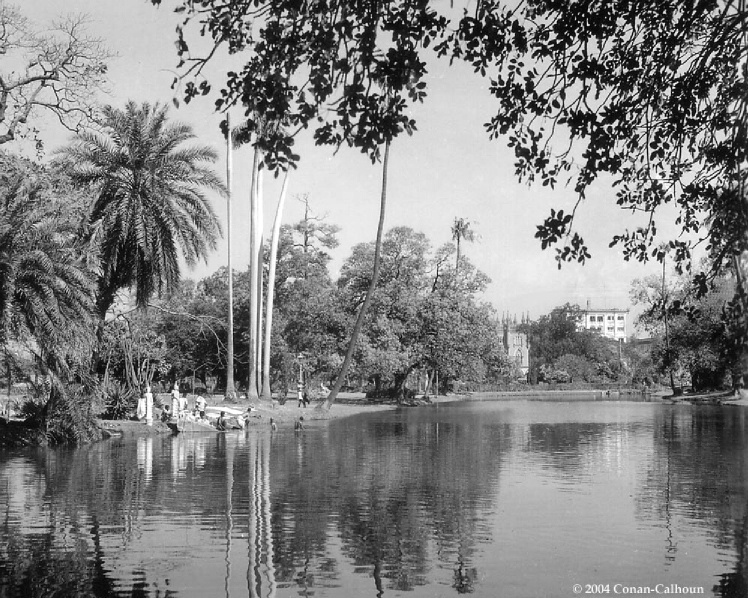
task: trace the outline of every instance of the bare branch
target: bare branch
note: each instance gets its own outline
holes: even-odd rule
[[[0,53],[4,57],[0,73],[0,144],[8,143],[34,129],[26,126],[29,120],[44,112],[52,113],[65,128],[75,131],[90,118],[97,92],[106,84],[107,62],[112,56],[100,39],[86,35],[86,18],[82,16],[71,16],[54,23],[48,31],[37,30],[14,6],[3,3],[0,7]]]

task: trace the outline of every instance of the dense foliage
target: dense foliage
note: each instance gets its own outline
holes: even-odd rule
[[[579,307],[568,303],[553,310],[539,319],[524,326],[530,343],[530,368],[529,377],[531,382],[562,383],[582,382],[600,384],[616,383],[620,384],[643,383],[646,372],[636,371],[632,364],[639,361],[632,347],[627,345],[625,360],[622,352],[624,347],[619,342],[604,337],[595,331],[580,329],[579,323],[583,320],[583,313]]]
[[[476,384],[486,382],[491,372],[495,383],[508,373],[500,368],[500,375],[491,363],[492,355],[501,353],[501,332],[497,316],[490,307],[479,302],[476,298],[490,281],[463,256],[459,276],[455,266],[441,264],[445,249],[432,254],[430,244],[425,236],[407,227],[396,227],[387,233],[383,241],[381,274],[363,332],[358,355],[358,364],[380,387],[382,378],[394,385],[395,393],[403,397],[405,381],[414,370],[441,374],[440,386],[448,387],[452,381],[460,379]],[[349,307],[358,305],[369,282],[373,249],[373,244],[359,244],[353,248],[351,257],[344,263],[338,285]]]
[[[0,348],[9,383],[13,373],[36,382],[30,397],[40,397],[41,403],[29,414],[52,440],[78,440],[91,438],[90,394],[79,385],[71,388],[70,383],[88,377],[91,352],[95,346],[93,334],[94,308],[93,277],[86,263],[87,247],[78,234],[81,219],[85,213],[85,197],[76,192],[64,172],[47,168],[0,152]],[[41,379],[30,376],[33,370],[43,375]]]
[[[730,300],[735,294],[735,279],[722,277],[705,296],[694,294],[687,277],[677,276],[665,281],[654,275],[634,282],[631,295],[633,303],[643,306],[645,310],[639,318],[638,325],[654,339],[652,349],[653,365],[661,375],[672,375],[674,384],[680,387],[689,386],[696,390],[707,390],[736,387],[741,375],[741,330],[736,329],[736,323],[729,315]]]
[[[91,277],[85,263],[86,247],[78,238],[78,231],[85,208],[82,196],[75,193],[69,179],[60,170],[51,170],[2,152],[0,159],[0,341],[10,338],[22,341],[33,338],[41,355],[63,363],[75,352],[76,339],[84,340],[93,305],[93,296],[90,285]]]
[[[63,151],[61,159],[46,167],[3,153],[0,157],[0,330],[7,384],[12,383],[13,373],[29,379],[32,371],[43,376],[28,400],[38,400],[35,419],[52,441],[83,440],[91,436],[92,403],[99,394],[118,395],[117,387],[109,384],[112,345],[105,342],[105,318],[119,291],[134,290],[136,303],[144,307],[153,294],[176,288],[180,273],[179,259],[192,263],[214,248],[220,229],[204,189],[222,192],[223,186],[207,165],[216,158],[208,147],[183,147],[183,143],[195,137],[188,126],[168,124],[165,108],[129,104],[124,112],[111,107],[103,108],[100,133],[83,133]],[[117,376],[130,395],[140,393],[153,376],[154,360],[136,350],[144,346],[149,353],[155,349],[135,336],[128,320],[126,329],[112,334],[126,359]]]
[[[748,198],[745,169],[748,128],[746,52],[748,47],[748,12],[743,1],[717,0],[686,2],[679,0],[615,0],[610,2],[527,0],[518,3],[484,0],[461,7],[395,0],[374,3],[349,3],[336,0],[303,4],[290,1],[247,2],[151,0],[155,4],[173,4],[184,19],[176,34],[181,70],[174,83],[186,80],[186,100],[211,93],[204,67],[222,48],[240,57],[241,68],[229,72],[216,103],[220,110],[240,102],[251,115],[290,125],[285,131],[257,140],[268,153],[268,166],[286,168],[299,158],[292,151],[294,135],[311,127],[317,143],[356,146],[377,158],[381,144],[417,126],[408,115],[409,103],[425,100],[427,89],[427,48],[450,60],[468,62],[479,77],[486,77],[499,109],[485,127],[490,137],[504,137],[515,152],[517,177],[549,186],[571,182],[579,198],[572,210],[554,208],[536,233],[544,249],[558,244],[556,259],[585,261],[591,257],[582,233],[574,228],[576,214],[593,182],[612,179],[619,208],[643,214],[641,226],[615,234],[610,244],[622,246],[625,259],[663,259],[668,251],[681,269],[690,271],[693,246],[705,240],[711,259],[708,269],[693,276],[700,292],[727,267],[739,281],[728,311],[740,330],[748,331]],[[678,233],[657,245],[658,218],[668,204],[675,207]],[[192,35],[195,30],[209,39],[209,52],[199,56]],[[744,370],[748,372],[748,332],[742,335]]]
[[[390,229],[383,242],[382,272],[356,348],[347,386],[354,389],[369,389],[377,396],[407,397],[438,370],[442,390],[450,388],[457,379],[474,385],[504,381],[510,369],[501,342],[501,330],[494,310],[476,299],[488,280],[463,255],[459,281],[454,280],[454,262],[437,270],[434,262],[455,251],[452,245],[433,255],[427,238],[408,227]],[[329,274],[327,248],[337,245],[335,226],[308,218],[284,228],[280,247],[272,345],[272,389],[281,396],[294,389],[301,369],[313,392],[319,391],[320,384],[330,385],[338,373],[354,319],[370,281],[373,243],[355,245],[336,282]],[[228,307],[227,271],[222,269],[195,284],[187,280],[168,298],[152,303],[146,313],[135,310],[107,323],[103,350],[110,375],[128,380],[149,367],[152,381],[195,376],[198,381],[216,377],[219,390],[225,382],[227,331],[225,314]],[[247,273],[235,273],[235,338],[237,379],[246,379],[247,361],[246,336],[248,313],[244,299],[250,290]]]

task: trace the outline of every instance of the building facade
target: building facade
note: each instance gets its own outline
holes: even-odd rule
[[[523,315],[519,323],[515,314],[513,318],[505,314],[502,318],[502,340],[505,351],[507,355],[516,365],[520,373],[519,379],[526,382],[529,369],[529,342],[526,334],[518,330],[519,324],[529,323],[529,316]]]
[[[579,330],[591,330],[596,331],[605,337],[617,340],[621,340],[625,342],[627,337],[629,310],[610,308],[597,309],[591,308],[588,301],[586,310],[583,310],[581,318],[577,325]]]

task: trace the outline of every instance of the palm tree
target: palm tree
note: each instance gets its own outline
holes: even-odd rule
[[[467,220],[463,218],[455,218],[451,228],[452,238],[456,243],[457,250],[456,253],[455,276],[455,281],[457,281],[461,254],[461,239],[472,243],[475,239],[475,234],[473,230],[471,230],[471,223]]]
[[[123,111],[107,105],[99,121],[100,132],[84,132],[58,152],[76,184],[91,186],[97,194],[89,218],[92,240],[99,249],[100,266],[97,284],[96,309],[102,321],[114,301],[117,291],[134,287],[138,307],[144,307],[152,296],[175,288],[180,278],[179,256],[191,267],[215,248],[220,232],[220,225],[206,195],[206,190],[224,194],[224,185],[209,166],[218,158],[212,149],[201,145],[186,146],[197,137],[188,125],[167,123],[167,107],[145,103],[140,106],[130,100]]]
[[[76,198],[59,173],[54,174],[25,161],[0,154],[0,285],[0,346],[12,338],[23,340],[33,339],[44,369],[51,367],[58,374],[69,365],[71,352],[79,351],[74,360],[83,362],[88,354],[93,308],[93,280],[81,257],[83,248],[76,245],[77,213]]]

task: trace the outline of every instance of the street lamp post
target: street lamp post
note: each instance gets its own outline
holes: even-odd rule
[[[297,399],[300,404],[305,405],[303,391],[304,393],[304,387],[303,364],[304,354],[300,352],[297,356],[297,360],[299,367],[299,373],[297,385]]]

